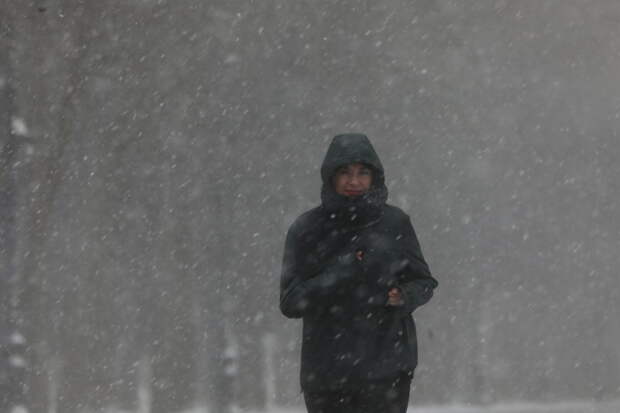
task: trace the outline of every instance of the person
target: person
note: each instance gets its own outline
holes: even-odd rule
[[[333,138],[321,167],[321,204],[298,217],[288,231],[285,243],[280,284],[280,310],[287,318],[303,318],[300,383],[308,413],[388,413],[407,412],[410,384],[417,362],[416,329],[411,313],[430,299],[438,283],[431,275],[409,217],[400,209],[386,203],[388,194],[382,164],[368,138],[361,134],[343,134]]]

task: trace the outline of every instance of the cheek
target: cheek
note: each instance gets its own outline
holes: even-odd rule
[[[369,189],[370,187],[372,182],[372,178],[369,176],[365,176],[367,177],[363,177],[360,181],[365,189]]]
[[[338,192],[342,190],[346,182],[346,178],[342,176],[335,176],[333,180],[333,185],[336,192]]]

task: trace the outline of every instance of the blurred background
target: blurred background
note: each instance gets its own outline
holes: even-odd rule
[[[433,300],[414,314],[419,328],[420,358],[411,398],[414,404],[488,404],[527,400],[536,403],[573,400],[606,402],[620,398],[620,205],[620,3],[616,0],[290,0],[1,0],[0,5],[0,397],[3,407],[23,405],[28,411],[58,413],[115,409],[167,413],[205,405],[213,412],[293,406],[301,404],[298,376],[300,321],[285,319],[278,311],[279,271],[285,232],[296,216],[319,203],[320,163],[333,134],[362,131],[370,137],[385,165],[391,203],[410,213],[429,264],[440,285]]]

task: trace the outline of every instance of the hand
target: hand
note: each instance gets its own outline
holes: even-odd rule
[[[365,253],[361,250],[357,250],[355,254],[356,258],[358,261],[362,261],[364,254]]]
[[[402,297],[402,295],[400,289],[393,287],[395,288],[391,288],[388,292],[388,299],[386,305],[391,306],[400,306],[404,304]]]

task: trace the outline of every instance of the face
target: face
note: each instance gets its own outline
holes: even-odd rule
[[[338,194],[350,197],[354,197],[362,195],[370,189],[372,182],[372,172],[370,168],[363,164],[359,163],[352,163],[338,168],[333,178],[333,185],[335,190]]]

